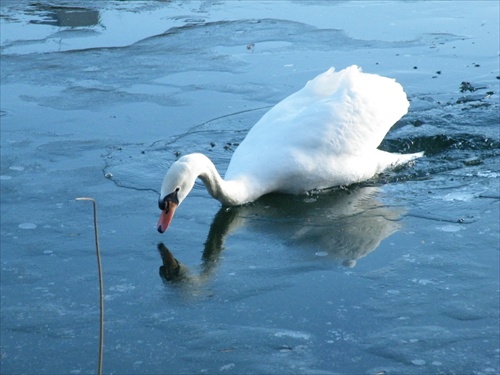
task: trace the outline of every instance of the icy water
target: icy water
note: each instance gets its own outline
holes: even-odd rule
[[[105,294],[104,373],[122,374],[499,374],[499,313],[499,5],[497,1],[391,1],[284,1],[54,2],[1,1],[1,373],[6,374],[87,374],[96,372],[99,330],[98,288],[91,205],[74,198],[89,195],[98,201]],[[409,112],[388,135],[381,148],[397,152],[426,151],[426,158],[363,184],[305,196],[271,195],[244,207],[222,209],[199,183],[177,212],[171,228],[162,236],[156,232],[158,189],[168,166],[180,155],[196,151],[207,153],[223,172],[236,146],[265,111],[331,65],[341,69],[355,63],[367,71],[396,78],[404,87],[412,104]],[[166,247],[181,264],[180,270],[168,269]]]

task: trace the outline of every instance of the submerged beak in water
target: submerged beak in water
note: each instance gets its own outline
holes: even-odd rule
[[[179,204],[177,196],[177,190],[170,194],[159,200],[159,207],[162,211],[159,219],[157,225],[157,229],[159,233],[164,233],[168,228],[173,218],[175,211]]]

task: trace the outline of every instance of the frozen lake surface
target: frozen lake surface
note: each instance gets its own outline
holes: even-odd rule
[[[104,372],[112,374],[496,374],[500,373],[499,314],[499,153],[499,5],[497,1],[423,2],[395,1],[185,1],[60,2],[1,1],[1,13],[1,372],[5,374],[87,374],[96,372],[99,310],[91,205],[74,199],[89,195],[98,201],[105,293],[105,329]],[[410,111],[390,132],[380,147],[395,152],[426,152],[424,159],[360,185],[307,196],[270,195],[246,206],[223,210],[199,183],[177,212],[172,225],[163,236],[156,232],[158,190],[167,167],[180,155],[197,151],[209,155],[222,173],[246,132],[270,107],[331,66],[341,69],[356,63],[365,71],[395,78],[403,85],[411,103]],[[179,279],[167,281],[158,244],[162,242],[182,264]]]

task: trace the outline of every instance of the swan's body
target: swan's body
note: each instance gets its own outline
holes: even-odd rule
[[[203,154],[190,154],[182,157],[173,164],[163,180],[159,204],[162,212],[157,231],[166,231],[176,208],[188,194],[198,177],[204,182],[210,194],[224,205],[233,206],[253,201],[265,194],[272,192],[299,194],[312,190],[350,184],[366,180],[388,168],[403,164],[423,154],[393,154],[377,149],[392,125],[407,113],[409,104],[402,87],[395,80],[372,74],[363,73],[356,65],[337,72],[332,68],[307,83],[304,88],[286,98],[271,109],[252,128],[233,154],[224,179],[220,176],[212,162]]]

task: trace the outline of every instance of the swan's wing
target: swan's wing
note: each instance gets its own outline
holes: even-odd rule
[[[252,128],[244,142],[268,147],[289,148],[306,151],[319,150],[330,155],[341,154],[361,154],[378,147],[393,124],[407,112],[409,104],[402,86],[393,79],[373,74],[364,73],[355,65],[338,72],[332,68],[308,82],[304,88],[288,97],[275,106]]]

